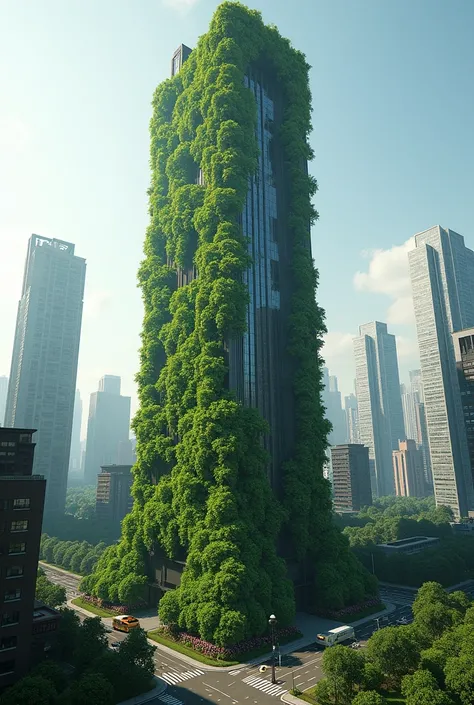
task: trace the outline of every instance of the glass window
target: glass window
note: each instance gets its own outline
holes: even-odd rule
[[[18,600],[21,598],[21,592],[20,588],[14,588],[16,589],[8,590],[5,592],[4,601],[6,602]]]
[[[7,613],[3,613],[1,616],[0,627],[4,627],[16,624],[18,624],[20,619],[20,612],[18,611]]]
[[[15,660],[10,660],[6,661],[0,662],[0,675],[6,675],[12,673],[14,673],[15,669]]]
[[[22,542],[23,543],[13,543],[9,545],[9,549],[8,552],[10,555],[15,554],[22,554],[26,552],[26,543]]]
[[[6,573],[6,578],[10,578],[19,577],[23,576],[24,572],[24,567],[22,566],[17,565],[15,566],[11,566],[7,568]]]
[[[19,532],[26,531],[28,528],[28,520],[19,520],[15,521],[11,521],[11,532]]]
[[[13,509],[16,510],[29,509],[30,507],[30,499],[28,498],[19,498],[13,500]]]
[[[1,639],[0,640],[0,651],[9,649],[13,649],[16,648],[17,642],[17,636],[15,635],[10,635],[12,636],[5,637]]]

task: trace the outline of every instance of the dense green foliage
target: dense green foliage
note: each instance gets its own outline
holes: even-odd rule
[[[474,536],[458,536],[453,533],[449,524],[453,519],[451,510],[446,507],[435,507],[434,498],[421,499],[409,498],[383,497],[375,501],[374,505],[363,509],[355,516],[350,517],[338,516],[337,521],[343,530],[360,561],[369,569],[374,567],[376,576],[381,580],[418,587],[429,581],[435,581],[447,586],[474,577]],[[419,535],[441,538],[440,544],[419,554],[387,556],[380,550],[376,548],[376,544]]]
[[[312,692],[319,705],[378,705],[384,703],[375,696],[377,692],[383,694],[393,690],[401,691],[408,705],[471,705],[474,701],[474,604],[463,592],[446,593],[439,583],[427,582],[420,588],[413,606],[414,621],[410,626],[389,627],[376,631],[367,642],[367,647],[361,654],[341,645],[325,651],[322,664],[325,677]]]
[[[99,618],[87,618],[81,623],[76,613],[68,609],[61,609],[58,637],[49,658],[35,667],[28,676],[20,680],[0,697],[0,705],[112,705],[147,691],[153,686],[154,664],[153,656],[155,647],[149,645],[143,630],[136,630],[128,635],[115,652],[109,649],[104,625]],[[70,667],[63,669],[63,664],[70,664],[75,668],[72,674]]]
[[[37,576],[35,598],[46,605],[53,608],[59,607],[66,602],[66,591],[64,587],[55,584],[49,580],[40,568]]]
[[[82,520],[84,519],[89,520],[95,518],[96,500],[96,487],[93,485],[85,485],[87,486],[75,487],[70,487],[67,489],[65,510],[66,515],[71,515],[77,519]]]
[[[268,614],[274,612],[282,626],[291,622],[295,609],[293,588],[275,548],[281,528],[292,541],[292,554],[316,567],[314,605],[336,608],[359,601],[377,586],[348,550],[348,542],[332,525],[329,483],[322,477],[328,426],[321,403],[321,349],[325,317],[315,302],[317,279],[309,251],[309,225],[317,217],[310,200],[317,187],[303,165],[312,155],[307,139],[311,127],[307,61],[275,29],[264,25],[259,13],[227,1],[217,8],[210,27],[178,75],[156,89],[151,124],[151,156],[150,221],[145,244],[145,258],[139,273],[145,307],[139,380],[140,410],[135,420],[138,460],[134,470],[134,511],[124,520],[121,544],[107,549],[94,574],[85,580],[82,588],[103,599],[122,600],[125,589],[137,590],[147,575],[147,552],[158,547],[168,557],[187,561],[179,589],[165,593],[160,604],[160,617],[219,645],[229,645],[266,631]],[[273,134],[285,163],[288,208],[286,230],[291,252],[293,296],[288,335],[288,350],[294,361],[291,371],[295,405],[296,444],[292,458],[284,466],[281,497],[274,496],[267,478],[268,458],[261,441],[267,426],[255,409],[242,406],[228,389],[226,342],[245,331],[248,293],[242,277],[251,263],[239,221],[258,158],[255,99],[243,81],[249,65],[263,67],[283,90],[284,118]],[[177,270],[188,271],[194,267],[199,277],[177,289]],[[205,186],[197,183],[201,168]]]
[[[40,546],[40,551],[39,558],[44,561],[61,567],[72,572],[82,575],[87,575],[93,571],[99,559],[107,548],[104,542],[92,545],[85,541],[62,541],[55,537],[48,536],[48,534],[42,534]]]

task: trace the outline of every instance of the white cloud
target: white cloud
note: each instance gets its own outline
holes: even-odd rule
[[[397,350],[398,358],[401,360],[413,361],[418,364],[419,351],[417,342],[415,339],[402,336],[396,336]]]
[[[184,13],[189,10],[199,2],[199,0],[162,0],[162,4],[181,13]]]
[[[324,346],[322,352],[323,357],[326,361],[327,365],[331,359],[331,361],[337,358],[346,358],[348,354],[351,354],[353,349],[353,335],[349,333],[330,331],[324,337]]]
[[[414,317],[408,259],[408,252],[414,248],[414,238],[410,238],[402,245],[398,245],[385,250],[381,249],[362,253],[370,259],[367,272],[357,271],[354,277],[354,285],[356,290],[383,294],[393,300],[387,311],[386,319],[389,324],[410,324],[414,323]]]

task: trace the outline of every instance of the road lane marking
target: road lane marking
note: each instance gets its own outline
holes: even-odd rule
[[[219,693],[232,700],[234,700],[234,698],[233,698],[226,693],[223,692],[211,685],[203,682],[204,685]]]
[[[243,682],[262,691],[269,695],[276,696],[282,695],[288,691],[284,688],[283,688],[278,684],[273,684],[269,681],[255,676],[250,676],[243,679]]]
[[[160,696],[159,695],[158,700],[164,703],[166,703],[166,705],[184,705],[184,703],[170,694],[164,694]]]
[[[177,684],[198,676],[204,675],[204,671],[197,669],[193,670],[184,672],[167,672],[160,674],[160,678],[161,678],[170,685],[175,685]]]

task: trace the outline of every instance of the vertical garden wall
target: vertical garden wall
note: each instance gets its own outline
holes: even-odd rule
[[[154,95],[151,128],[150,224],[146,234],[145,257],[138,274],[145,307],[139,380],[140,409],[134,422],[137,439],[133,511],[124,521],[120,544],[107,549],[93,575],[86,577],[82,588],[103,599],[131,603],[148,579],[148,552],[157,546],[170,558],[187,558],[180,588],[165,594],[160,603],[160,617],[219,645],[228,645],[265,631],[269,614],[274,612],[282,625],[290,623],[295,612],[294,590],[276,548],[280,531],[291,537],[295,556],[315,566],[314,605],[336,608],[358,601],[375,586],[349,551],[346,539],[332,526],[329,484],[322,476],[328,428],[321,404],[321,337],[325,330],[323,313],[315,302],[317,278],[308,246],[308,229],[316,214],[310,201],[317,186],[304,167],[312,155],[307,141],[310,130],[310,95],[306,60],[273,28],[264,25],[259,13],[227,1],[217,9],[210,26],[177,76],[160,84]],[[243,85],[246,68],[255,62],[272,72],[284,92],[283,122],[274,137],[280,143],[288,182],[286,231],[291,243],[293,295],[288,346],[295,363],[293,383],[297,433],[294,455],[284,466],[282,498],[274,496],[267,477],[268,458],[261,442],[267,426],[256,410],[238,403],[226,385],[226,340],[244,333],[248,296],[242,277],[250,262],[239,220],[245,202],[249,180],[257,166],[256,109],[252,93]],[[177,272],[198,272],[178,289]]]

